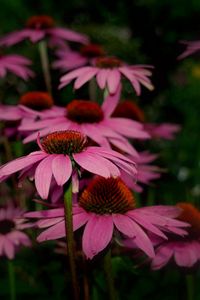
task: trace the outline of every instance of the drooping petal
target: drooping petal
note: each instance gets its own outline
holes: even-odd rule
[[[53,176],[54,176],[57,183],[60,186],[64,185],[67,182],[70,177],[72,173],[72,166],[71,161],[68,156],[62,155],[58,155],[53,159],[52,164],[52,168]]]
[[[62,238],[66,236],[65,221],[63,221],[51,227],[44,231],[37,237],[37,241],[40,242],[42,242],[48,240],[56,240],[60,238]]]
[[[111,95],[110,94],[105,98],[103,103],[102,105],[102,109],[106,118],[110,117],[114,111],[116,107],[119,102],[121,94],[121,84],[119,84],[117,89],[115,93]]]
[[[111,70],[110,71],[108,78],[107,76],[107,81],[108,89],[110,93],[111,94],[115,94],[117,90],[118,86],[119,88],[121,76],[119,71],[117,69],[113,69]]]
[[[83,235],[83,250],[87,257],[87,258],[92,259],[93,257],[104,249],[105,249],[111,240],[113,232],[113,222],[111,217],[109,216],[101,216],[93,215],[88,222],[85,227]]]
[[[78,89],[93,77],[95,76],[98,70],[97,68],[92,68],[91,66],[91,69],[84,73],[79,76],[76,80],[74,84],[74,88],[77,89]]]
[[[37,166],[35,174],[35,185],[38,192],[42,199],[47,199],[48,197],[52,176],[52,160],[56,157],[53,155],[49,155]]]

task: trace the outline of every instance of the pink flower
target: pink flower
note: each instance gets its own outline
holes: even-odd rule
[[[4,180],[9,176],[19,171],[23,170],[21,174],[22,178],[29,176],[35,179],[36,188],[39,194],[43,199],[47,199],[52,180],[54,178],[59,186],[63,186],[72,176],[72,180],[77,184],[77,175],[76,170],[82,168],[92,173],[105,177],[115,176],[115,177],[120,175],[120,168],[135,177],[136,172],[135,165],[133,161],[115,151],[101,147],[87,147],[87,140],[85,136],[79,132],[75,131],[61,131],[59,132],[55,132],[48,135],[43,139],[41,143],[38,141],[41,151],[35,151],[26,156],[14,160],[4,165],[0,169],[0,181]]]
[[[48,37],[51,38],[56,38],[62,40],[73,41],[71,42],[87,43],[88,39],[85,35],[75,32],[71,30],[59,27],[55,27],[55,21],[49,16],[43,15],[39,15],[37,16],[33,16],[31,17],[27,20],[25,29],[13,32],[5,36],[0,39],[0,46],[9,46],[14,45],[26,39],[31,39],[29,40],[33,43],[39,42],[39,41]]]
[[[157,155],[155,154],[151,154],[151,153],[147,151],[142,151],[144,152],[140,152],[138,157],[134,157],[134,158],[135,163],[136,161],[137,167],[137,176],[136,181],[130,176],[122,171],[121,173],[121,177],[128,187],[139,193],[143,191],[143,187],[140,184],[150,185],[152,180],[154,180],[160,178],[161,174],[160,175],[161,170],[158,166],[152,165],[149,164],[154,161],[157,157]],[[133,158],[129,157],[131,159],[133,159]]]
[[[30,60],[20,55],[10,54],[6,54],[8,55],[0,55],[0,77],[5,77],[7,74],[7,72],[10,72],[23,79],[23,80],[27,80],[31,77],[33,77],[34,73],[29,69],[29,65],[31,65],[32,64]]]
[[[200,41],[198,40],[196,41],[182,41],[181,43],[185,45],[186,45],[186,49],[182,54],[178,56],[178,59],[182,59],[190,55],[191,55],[196,52],[200,50]]]
[[[175,138],[175,134],[179,132],[181,130],[181,126],[177,124],[171,123],[163,123],[159,124],[148,123],[144,124],[144,126],[145,130],[150,134],[152,138],[160,138],[168,140],[172,140]]]
[[[118,104],[112,114],[113,117],[118,117],[127,118],[138,121],[142,122],[146,131],[148,132],[152,139],[155,138],[161,138],[169,140],[171,140],[175,138],[175,134],[180,131],[181,127],[180,125],[172,123],[163,123],[159,124],[149,123],[145,122],[145,116],[144,112],[134,101],[130,100],[125,100],[122,102],[118,103]]]
[[[18,105],[0,105],[0,120],[7,121],[22,121],[23,124],[28,123],[32,120],[36,119],[36,118],[40,120],[43,119],[59,116],[63,116],[65,113],[65,109],[54,105],[54,102],[51,96],[46,92],[36,91],[32,91],[24,94],[20,97]]]
[[[143,85],[150,90],[153,90],[153,86],[149,78],[152,73],[148,68],[152,68],[152,66],[146,65],[133,65],[129,66],[124,63],[118,59],[113,57],[100,57],[94,60],[94,65],[82,67],[70,72],[67,74],[61,77],[60,82],[61,80],[60,88],[61,88],[70,83],[75,78],[74,88],[78,89],[87,82],[96,76],[96,80],[98,85],[101,89],[107,88],[110,94],[114,94],[117,90],[119,86],[123,76],[129,80],[135,90],[137,95],[140,95],[141,91],[140,85]]]
[[[25,219],[22,218],[22,214],[24,213],[21,209],[12,207],[13,206],[7,206],[9,207],[0,208],[0,256],[7,256],[7,258],[12,259],[14,258],[16,251],[20,248],[18,247],[22,245],[25,246],[30,246],[31,242],[28,236],[23,232],[22,231],[23,229],[28,228],[32,226],[33,225],[29,223],[25,223]]]
[[[80,51],[73,51],[70,49],[65,47],[64,49],[60,49],[55,53],[58,57],[58,59],[53,62],[53,68],[61,70],[63,72],[80,67],[81,67],[87,64],[91,64],[93,59],[101,56],[105,55],[105,52],[101,46],[96,44],[87,44],[82,46],[81,45]]]
[[[73,206],[73,230],[75,231],[85,225],[83,233],[82,242],[83,251],[88,258],[91,259],[108,246],[112,239],[114,230],[117,230],[120,234],[133,240],[137,247],[146,253],[150,258],[154,257],[154,251],[152,243],[147,234],[147,230],[162,238],[167,238],[164,232],[174,232],[180,234],[186,234],[182,227],[187,227],[187,223],[172,219],[181,212],[178,208],[167,206],[156,206],[139,208],[135,208],[135,201],[132,193],[122,181],[118,178],[113,178],[105,179],[101,177],[96,177],[82,193],[78,200],[78,204]],[[65,229],[64,212],[64,208],[59,208],[45,211],[27,213],[26,217],[42,218],[37,223],[40,228],[48,228],[38,236],[38,241],[53,240],[65,237],[66,233]]]
[[[24,132],[32,131],[32,133],[24,139],[24,143],[36,140],[39,130],[42,137],[51,132],[59,130],[76,130],[83,133],[93,141],[99,145],[110,148],[110,143],[123,151],[132,155],[137,156],[137,152],[126,138],[145,139],[149,138],[149,136],[143,129],[143,125],[138,122],[122,118],[112,118],[111,115],[119,99],[119,92],[114,95],[107,97],[101,107],[95,102],[83,100],[74,100],[67,105],[66,110],[66,116],[60,116],[49,119],[21,124],[22,125],[18,128]]]
[[[196,208],[190,203],[179,203],[177,206],[183,210],[178,219],[185,222],[187,222],[192,226],[188,230],[188,234],[185,238],[170,237],[168,241],[161,240],[157,248],[155,257],[152,261],[151,267],[155,270],[162,268],[174,259],[175,263],[180,267],[191,267],[195,265],[200,259],[200,211]]]

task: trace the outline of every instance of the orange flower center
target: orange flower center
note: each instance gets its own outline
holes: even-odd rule
[[[120,117],[132,119],[138,121],[143,122],[145,121],[145,117],[144,113],[137,105],[137,104],[130,100],[126,100],[121,103],[118,104],[115,110],[112,115],[114,117]]]
[[[176,205],[182,209],[182,211],[180,215],[179,215],[178,219],[182,221],[187,222],[192,226],[188,228],[188,233],[189,231],[190,236],[195,237],[200,237],[200,211],[190,203],[179,203]]]
[[[33,16],[28,19],[26,23],[26,27],[33,29],[46,29],[51,28],[55,26],[55,22],[53,18],[49,16],[45,15],[40,15],[38,16]]]
[[[51,108],[54,104],[52,97],[47,93],[45,92],[33,91],[31,92],[27,92],[26,94],[22,95],[19,101],[19,105],[20,104],[35,110],[40,111],[42,110]]]
[[[54,132],[49,134],[44,138],[43,139],[41,143],[43,148],[46,153],[53,154],[57,154],[72,155],[73,153],[77,153],[81,152],[86,148],[87,144],[87,138],[81,133],[77,131],[74,131],[70,130],[68,131],[62,131]]]
[[[104,119],[102,118],[104,117],[103,112],[100,106],[95,102],[93,102],[85,100],[74,100],[68,104],[66,108],[67,110],[67,117],[71,120],[81,124],[82,123],[97,123]]]
[[[1,220],[0,223],[0,234],[6,234],[12,231],[12,230],[15,226],[15,223],[13,221],[5,219],[6,220]]]
[[[122,62],[118,59],[114,57],[100,57],[96,59],[96,67],[103,68],[111,68],[120,67],[122,64]]]
[[[105,214],[110,214],[117,213],[122,214],[126,212],[135,208],[135,201],[131,191],[127,187],[121,179],[117,178],[110,178],[106,179],[102,177],[96,177],[82,193],[79,199],[79,205],[87,211],[102,215]]]
[[[105,51],[104,50],[100,45],[96,44],[87,44],[89,45],[85,45],[81,47],[80,51],[82,55],[88,57],[88,58],[92,58],[101,56],[105,55]]]

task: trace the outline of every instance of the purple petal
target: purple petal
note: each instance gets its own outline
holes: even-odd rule
[[[112,94],[116,93],[118,86],[119,88],[121,76],[119,71],[117,69],[113,69],[111,70],[110,71],[109,76],[107,78],[107,83],[109,92]]]
[[[118,87],[115,93],[111,95],[109,94],[105,99],[102,105],[102,109],[104,113],[104,116],[107,118],[111,116],[114,111],[116,107],[119,102],[121,94],[121,85],[118,85]]]
[[[65,221],[63,221],[51,227],[44,231],[37,237],[37,241],[40,242],[42,242],[48,240],[54,240],[65,237],[66,236]]]

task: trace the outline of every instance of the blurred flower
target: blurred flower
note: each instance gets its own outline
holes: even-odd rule
[[[145,129],[149,134],[152,138],[161,138],[169,140],[171,140],[175,138],[175,134],[180,131],[181,127],[180,125],[172,123],[163,123],[159,124],[149,123],[145,122],[145,115],[143,111],[134,101],[130,100],[124,100],[123,102],[119,103],[118,104],[112,114],[112,116],[117,117],[128,118],[130,119],[139,121],[143,123]]]
[[[190,55],[191,55],[196,52],[200,50],[200,41],[198,40],[196,41],[182,41],[181,43],[185,45],[186,45],[186,49],[182,54],[178,56],[178,59],[182,59]]]
[[[177,219],[188,223],[192,226],[188,228],[188,235],[183,238],[179,238],[172,236],[170,236],[168,241],[161,240],[156,250],[156,255],[152,262],[152,267],[154,270],[159,269],[163,267],[170,262],[173,257],[176,264],[181,267],[191,267],[197,263],[200,259],[200,212],[193,204],[189,203],[178,203],[177,206],[181,208],[182,212]]]
[[[147,230],[152,232],[159,237],[166,238],[163,231],[183,234],[186,232],[181,228],[188,225],[183,222],[172,219],[180,213],[179,209],[175,207],[165,206],[156,206],[139,208],[135,208],[135,201],[132,193],[123,182],[120,178],[113,178],[105,179],[97,176],[81,194],[78,201],[78,205],[73,205],[73,226],[74,232],[85,224],[82,240],[82,248],[87,258],[91,259],[100,252],[107,247],[112,239],[114,230],[115,229],[123,235],[130,238],[138,248],[145,252],[150,258],[154,257],[154,251],[152,243],[147,234]],[[61,238],[66,236],[64,216],[64,208],[59,208],[50,210],[26,213],[26,217],[41,218],[37,223],[38,227],[43,228],[48,228],[38,236],[38,241],[52,240]]]
[[[60,87],[61,88],[70,83],[75,78],[74,88],[77,89],[96,76],[97,83],[100,88],[103,89],[107,88],[110,94],[114,94],[117,90],[119,86],[122,79],[122,75],[128,79],[131,83],[136,92],[137,95],[140,95],[141,91],[140,85],[143,85],[150,90],[153,90],[154,88],[149,78],[152,74],[149,69],[153,66],[145,65],[127,65],[120,60],[114,57],[100,57],[93,60],[93,66],[88,66],[82,67],[70,72],[65,75],[61,77],[60,82],[61,82]]]
[[[58,59],[53,62],[53,68],[61,70],[62,72],[81,67],[87,64],[91,64],[93,59],[101,56],[105,55],[105,51],[104,51],[103,47],[97,44],[88,44],[81,46],[80,51],[73,51],[67,47],[60,49],[55,53],[58,57]]]
[[[15,208],[11,206],[7,206],[9,207],[0,208],[0,256],[7,256],[7,258],[12,259],[14,258],[15,254],[19,248],[19,246],[31,246],[31,242],[29,238],[22,230],[33,226],[32,225],[31,223],[26,223],[26,220],[22,218],[22,214],[25,213],[19,208]]]
[[[31,118],[33,120],[37,118],[42,119],[54,117],[59,116],[63,116],[65,113],[65,109],[54,105],[54,102],[51,96],[46,92],[36,91],[32,91],[24,94],[20,97],[18,105],[0,105],[0,120],[7,121],[17,121],[21,120],[23,124],[24,123],[29,123]]]
[[[30,78],[34,76],[34,74],[30,68],[29,67],[32,63],[31,61],[23,56],[14,54],[9,54],[5,55],[0,55],[0,77],[5,77],[7,74],[7,72],[10,72],[21,78],[26,81]]]
[[[137,156],[137,152],[128,141],[127,138],[143,139],[148,139],[149,135],[143,129],[143,125],[138,122],[122,118],[112,118],[111,115],[117,104],[119,99],[120,91],[119,91],[114,95],[108,95],[101,107],[95,102],[83,100],[74,100],[67,105],[66,110],[66,116],[56,116],[53,118],[39,121],[23,123],[18,129],[26,133],[29,131],[33,132],[24,139],[24,143],[36,140],[39,130],[42,137],[49,133],[59,130],[76,130],[82,132],[97,144],[105,147],[110,148],[109,142],[121,150],[132,155]]]
[[[83,43],[87,43],[88,39],[85,35],[75,32],[71,30],[60,27],[56,27],[54,19],[49,16],[43,15],[39,15],[37,16],[33,16],[31,17],[27,20],[25,28],[21,30],[17,31],[11,33],[6,35],[0,39],[0,46],[6,46],[8,47],[16,44],[26,39],[30,39],[31,42],[34,43],[38,42],[43,39],[48,38],[53,38],[75,42]]]
[[[154,180],[160,178],[161,174],[160,175],[161,170],[158,166],[152,165],[149,164],[154,161],[158,156],[147,151],[142,151],[144,152],[139,152],[139,156],[138,157],[134,157],[134,160],[137,165],[137,176],[136,181],[130,176],[122,171],[121,173],[121,177],[128,187],[132,189],[137,192],[142,192],[143,188],[140,184],[150,185],[152,180]]]
[[[53,176],[59,186],[63,186],[68,181],[71,176],[75,186],[77,185],[77,168],[83,167],[82,168],[92,173],[105,177],[115,176],[113,177],[120,176],[120,168],[134,177],[136,173],[135,163],[129,159],[115,151],[101,147],[87,147],[87,139],[82,133],[75,131],[62,131],[58,132],[55,132],[48,135],[40,142],[38,138],[38,144],[41,150],[33,152],[26,156],[14,160],[0,167],[0,181],[4,181],[6,178],[15,173],[22,170],[21,177],[23,178],[29,176],[35,179],[36,188],[39,194],[43,199],[47,200],[51,184],[52,178]]]

